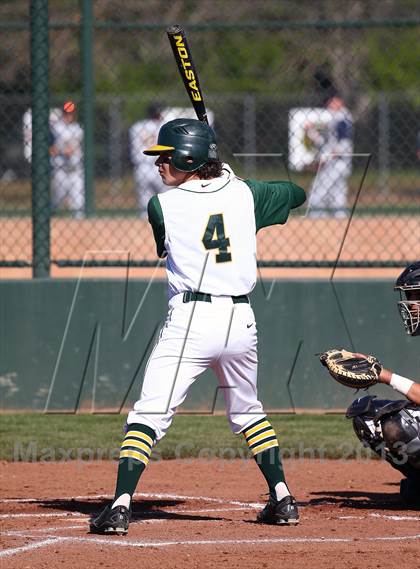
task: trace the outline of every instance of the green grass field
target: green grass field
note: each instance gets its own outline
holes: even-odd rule
[[[8,461],[42,461],[116,459],[123,434],[124,415],[46,415],[35,414],[7,414],[2,416],[0,434],[0,459]],[[362,447],[353,432],[351,422],[342,415],[274,415],[270,418],[278,436],[284,458],[364,458],[370,455],[370,451]],[[154,459],[193,458],[221,458],[228,459],[247,456],[248,452],[242,436],[233,436],[224,416],[177,415],[167,435],[156,447],[153,454]]]

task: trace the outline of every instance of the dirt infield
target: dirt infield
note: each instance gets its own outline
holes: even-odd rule
[[[405,509],[399,501],[398,492],[399,474],[383,462],[285,460],[286,473],[300,506],[301,522],[297,527],[260,526],[253,521],[263,501],[260,494],[266,489],[254,461],[182,460],[151,463],[143,478],[133,510],[133,518],[128,537],[94,536],[87,532],[88,517],[100,508],[107,494],[113,490],[116,468],[113,462],[76,463],[2,463],[1,505],[2,547],[0,557],[3,568],[58,568],[98,567],[193,568],[227,567],[231,568],[290,567],[294,569],[327,567],[331,568],[370,569],[401,564],[407,569],[418,568],[420,555],[420,511]]]

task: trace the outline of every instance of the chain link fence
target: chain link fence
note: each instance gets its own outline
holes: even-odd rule
[[[0,266],[32,266],[40,253],[48,270],[49,262],[62,266],[126,264],[128,254],[132,265],[152,266],[156,259],[153,237],[145,215],[147,199],[162,190],[152,158],[142,156],[141,149],[154,142],[161,123],[177,116],[193,116],[166,37],[165,28],[175,22],[185,25],[223,160],[229,163],[239,176],[262,179],[290,179],[304,187],[308,195],[307,206],[293,214],[286,227],[265,228],[257,235],[260,266],[399,266],[419,258],[420,166],[419,19],[414,18],[408,2],[365,2],[302,2],[298,21],[289,2],[260,1],[257,20],[250,1],[239,3],[202,2],[189,13],[190,2],[174,2],[170,11],[163,2],[82,2],[78,5],[50,2],[47,24],[49,61],[36,39],[42,37],[42,23],[35,25],[37,10],[48,10],[48,0],[39,0],[28,11],[26,2],[3,2],[0,9],[2,77],[0,83]],[[43,131],[39,116],[44,111],[49,117]],[[39,84],[49,85],[48,94],[39,95]],[[211,13],[201,13],[205,4]]]

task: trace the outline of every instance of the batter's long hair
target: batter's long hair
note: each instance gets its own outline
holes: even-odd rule
[[[196,170],[196,172],[200,179],[205,179],[205,180],[219,177],[222,175],[222,171],[223,165],[221,161],[217,160],[213,160],[208,162]]]

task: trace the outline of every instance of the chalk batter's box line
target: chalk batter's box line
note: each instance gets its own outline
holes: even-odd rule
[[[157,493],[136,493],[133,498],[146,498],[169,499],[175,499],[195,501],[202,501],[239,506],[258,508],[265,504],[258,502],[245,502],[234,500],[204,496],[193,496],[173,494]],[[113,498],[114,494],[96,494],[98,495],[57,497],[57,500],[89,500],[108,499]],[[0,503],[37,503],[53,499],[50,497],[46,497],[44,498],[10,498],[0,499]]]
[[[83,516],[79,513],[71,513],[66,515],[61,513],[14,513],[9,514],[4,514],[0,515],[0,519],[40,518],[56,518],[65,520],[72,516],[71,523],[77,519],[84,520],[89,519],[90,515]],[[238,506],[236,507],[229,507],[193,509],[166,509],[164,510],[166,514],[198,514],[220,512],[246,511],[255,508],[242,506]],[[151,518],[162,516],[162,512],[146,510],[139,510],[134,512],[132,520],[140,521],[141,515],[146,515]]]
[[[31,528],[30,532],[25,532],[21,530],[12,530],[1,533],[2,537],[17,537],[38,539],[41,536],[38,534],[53,532],[72,530],[76,530],[86,529],[86,520],[85,520],[77,525],[65,525],[61,526],[38,528]],[[139,520],[135,525],[143,523],[146,524],[150,523],[151,524],[163,522],[167,522],[169,520],[165,519],[160,520],[154,519],[148,520]],[[54,536],[47,536],[52,538]],[[213,521],[219,521],[218,519]]]
[[[9,514],[4,514],[0,515],[0,519],[38,518],[55,518],[72,523],[79,520],[84,523],[89,519],[89,515],[84,516],[78,513],[71,513],[67,514],[57,513],[14,513]],[[391,515],[375,513],[370,513],[366,515],[356,516],[352,515],[344,516],[338,516],[336,520],[365,520],[369,518],[374,518],[389,521],[420,521],[420,516],[413,516]],[[220,508],[186,509],[172,509],[164,510],[168,514],[198,514],[220,512],[244,511],[251,508],[243,506],[238,507]],[[143,511],[139,510],[135,514],[132,520],[136,523],[147,522],[155,522],[159,521],[155,517],[163,516],[161,512],[155,512],[148,510]],[[139,516],[145,513],[148,517],[144,519]],[[68,526],[60,526],[60,529],[68,528]],[[171,521],[165,518],[160,521]],[[210,520],[196,520],[199,521],[212,521]],[[40,530],[31,530],[34,531],[42,531]]]
[[[47,547],[50,545],[56,545],[60,542],[68,538],[54,537],[55,538],[50,538],[33,543],[18,547],[7,549],[0,552],[0,558],[13,556],[20,553],[24,553],[31,550]]]
[[[404,516],[390,515],[375,513],[371,513],[366,516],[355,516],[351,515],[347,516],[340,516],[336,519],[345,520],[356,520],[354,519],[363,520],[368,518],[366,517],[377,518],[382,520],[393,521],[420,521],[420,516]]]
[[[268,545],[278,544],[313,543],[355,543],[366,542],[370,543],[375,542],[411,541],[420,539],[420,534],[406,536],[382,536],[362,538],[349,537],[337,538],[318,537],[272,538],[246,539],[238,540],[226,539],[222,540],[218,539],[214,540],[189,540],[144,542],[109,539],[109,538],[58,537],[54,536],[34,543],[0,552],[0,558],[10,556],[31,550],[54,545],[68,543],[72,544],[81,543],[98,544],[102,545],[106,544],[118,547],[133,547],[144,548],[155,547],[187,546],[208,545],[212,546],[231,545],[248,545],[252,546],[265,544]],[[26,534],[21,537],[31,537]]]
[[[168,513],[202,513],[214,511],[232,511],[246,509],[260,509],[265,504],[258,502],[245,502],[205,496],[195,496],[161,493],[136,493],[133,498],[181,499],[180,500],[200,501],[223,504],[227,505],[238,506],[238,508],[207,509],[187,510],[167,510]],[[94,495],[85,495],[56,498],[60,500],[90,500],[109,499],[114,496],[110,494],[98,494]],[[51,500],[51,496],[46,498],[10,498],[0,499],[0,503],[41,503],[47,500]],[[374,517],[378,517],[395,521],[405,521],[403,520],[416,521],[420,518],[407,517],[403,516],[387,516],[375,513],[372,513],[367,516]],[[56,513],[48,514],[14,514],[0,515],[1,518],[38,516],[52,516],[58,517],[63,515]],[[77,516],[81,514],[75,513],[69,513],[62,517],[64,518],[70,515]],[[351,519],[351,516],[342,516],[336,519]],[[334,502],[324,501],[322,505],[330,504],[334,506]],[[353,519],[365,519],[365,517],[355,516]],[[306,506],[300,505],[301,510]]]
[[[256,502],[245,502],[205,496],[194,496],[163,493],[136,493],[133,498],[181,499],[180,500],[200,501],[223,504],[227,505],[238,506],[237,510],[244,509],[258,509],[262,507],[264,503]],[[98,494],[94,495],[85,495],[57,498],[60,500],[90,500],[109,499],[114,496],[110,494]],[[52,498],[10,498],[0,499],[0,503],[41,503]],[[402,516],[385,516],[381,514],[373,513],[367,515],[371,517],[378,517],[395,521],[402,521],[407,520],[412,521],[416,521],[420,518],[410,518]],[[13,516],[17,517],[42,516],[60,517],[63,514],[53,513],[48,514],[14,514],[0,515],[0,518],[5,517],[9,518]],[[204,513],[214,511],[211,509],[184,510],[178,509],[176,510],[167,510],[168,513]],[[223,508],[219,510],[214,508],[215,511],[235,511],[236,508]],[[75,516],[81,516],[77,513],[69,513],[62,517],[64,518],[70,515]],[[341,519],[351,519],[350,516],[341,516]],[[353,519],[366,519],[363,517],[357,516]],[[329,504],[327,500],[323,505]],[[302,504],[301,509],[306,508]]]
[[[74,513],[72,512],[67,514],[57,513],[21,513],[1,514],[0,519],[21,518],[53,518],[51,517],[66,519],[72,517],[72,522],[76,518],[84,519],[86,518],[79,513]]]

